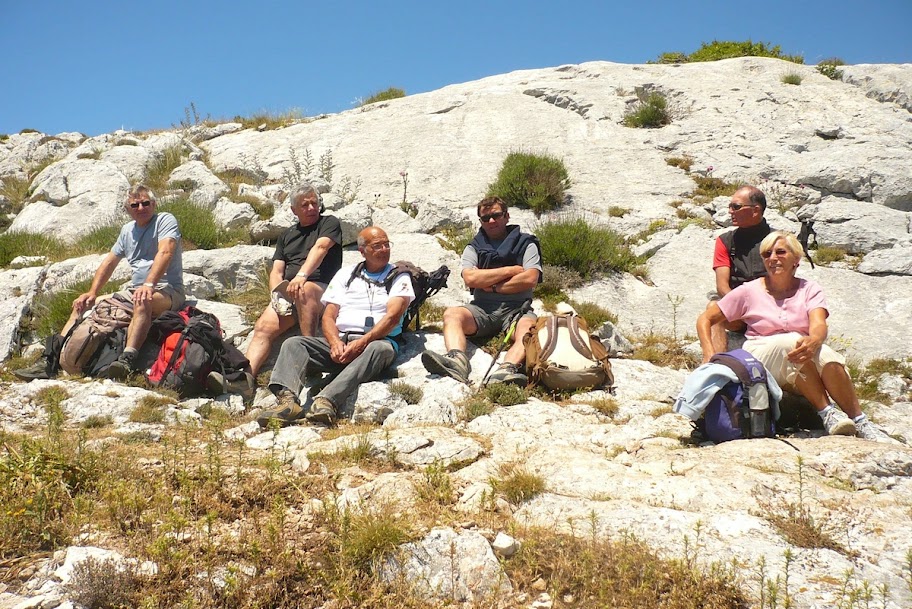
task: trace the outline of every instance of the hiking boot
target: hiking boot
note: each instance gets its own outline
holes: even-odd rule
[[[856,435],[856,425],[843,411],[835,407],[829,410],[822,418],[824,427],[828,435],[843,435],[852,436]]]
[[[519,385],[525,387],[528,383],[528,377],[520,372],[520,367],[516,364],[508,362],[504,362],[498,368],[488,379],[488,384],[505,383]]]
[[[877,442],[885,443],[900,444],[881,430],[868,419],[866,418],[856,423],[855,423],[857,435],[860,438]]]
[[[448,376],[468,385],[468,377],[470,368],[468,360],[464,352],[454,349],[443,355],[430,351],[424,351],[421,356],[422,363],[428,372],[442,376]]]
[[[337,416],[335,407],[329,399],[324,397],[319,396],[315,397],[305,418],[311,423],[317,423],[332,426],[335,422]]]
[[[211,371],[207,377],[206,384],[208,391],[213,395],[221,395],[225,393],[233,393],[240,394],[245,402],[251,402],[255,396],[256,390],[256,382],[253,376],[249,372],[244,372],[242,377],[232,381],[227,381],[222,374],[216,371]]]
[[[28,382],[29,381],[38,379],[45,380],[53,378],[53,375],[48,373],[48,369],[47,360],[43,357],[42,357],[30,366],[20,369],[12,371],[12,374],[21,380]]]
[[[303,413],[303,409],[300,404],[297,397],[291,390],[283,388],[276,394],[277,402],[276,406],[270,410],[264,410],[257,418],[257,422],[261,428],[268,428],[272,421],[278,421],[279,427],[284,427],[300,419]]]
[[[113,362],[105,369],[100,372],[97,376],[100,378],[121,381],[125,380],[129,375],[135,371],[135,362],[137,351],[127,352],[125,351]]]

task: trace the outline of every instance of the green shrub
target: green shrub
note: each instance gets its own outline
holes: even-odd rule
[[[800,74],[793,72],[788,73],[784,74],[780,77],[781,82],[785,84],[796,85],[800,85],[802,81],[802,77]]]
[[[546,211],[558,208],[565,203],[566,197],[565,191],[570,185],[568,172],[562,160],[552,156],[521,152],[511,152],[504,160],[495,182],[489,185],[487,195],[500,197],[510,206],[532,209],[537,216]]]
[[[715,61],[729,58],[751,56],[776,58],[800,64],[804,63],[803,55],[791,55],[783,54],[779,45],[770,46],[762,42],[755,43],[750,40],[741,42],[735,41],[721,41],[715,40],[710,43],[703,42],[698,50],[688,55],[680,52],[662,53],[656,63],[681,63]]]
[[[265,124],[265,130],[272,130],[282,128],[296,123],[304,118],[302,111],[298,109],[292,109],[284,112],[278,112],[264,111],[256,113],[248,117],[236,116],[231,120],[241,123],[244,129],[256,129]]]
[[[130,415],[129,420],[132,422],[156,424],[164,423],[167,407],[174,403],[171,399],[161,396],[146,395],[140,399],[136,406]]]
[[[672,121],[667,108],[667,100],[663,94],[655,92],[650,94],[644,101],[638,102],[635,106],[625,113],[622,122],[624,126],[635,128],[657,128],[668,124]]]
[[[21,255],[53,257],[64,248],[63,244],[55,237],[42,234],[23,232],[5,232],[0,235],[0,267],[7,267],[13,259]]]
[[[377,92],[371,95],[360,104],[363,106],[378,102],[387,101],[404,97],[406,96],[406,92],[402,89],[394,87],[389,87],[388,89]]]
[[[708,201],[720,196],[732,196],[740,187],[736,184],[726,182],[718,178],[714,178],[710,176],[704,176],[691,174],[691,177],[697,185],[691,196],[697,203]]]
[[[815,263],[825,266],[834,262],[844,261],[847,252],[841,248],[829,246],[818,246],[814,255],[814,259]]]
[[[487,385],[484,389],[484,395],[493,403],[502,406],[511,406],[527,402],[527,396],[523,388],[513,384],[505,383],[494,383]]]
[[[243,229],[225,230],[216,223],[212,211],[182,198],[159,206],[159,211],[172,213],[177,219],[185,249],[213,249],[227,247],[247,241],[247,233]]]
[[[482,393],[476,392],[459,401],[456,405],[461,414],[462,418],[467,421],[471,421],[478,417],[490,414],[494,411],[494,404]]]
[[[608,209],[608,213],[609,217],[618,217],[616,218],[624,217],[631,209],[618,206],[610,206]]]
[[[533,291],[534,298],[542,298],[545,310],[552,311],[559,302],[570,300],[565,291],[579,287],[584,283],[581,275],[575,270],[554,265],[544,264],[542,282],[535,287]]]
[[[29,128],[25,128],[19,131],[20,134],[39,133],[41,132],[37,130]]]
[[[576,310],[577,314],[585,319],[591,331],[598,329],[604,322],[609,321],[613,324],[618,324],[618,319],[617,315],[595,303],[589,302],[582,302],[571,300],[569,303]]]
[[[820,61],[816,67],[817,72],[832,80],[841,80],[843,76],[843,71],[838,69],[838,66],[846,65],[842,58],[834,57]]]
[[[534,230],[541,243],[543,261],[548,264],[563,267],[577,272],[582,278],[587,280],[609,271],[626,272],[632,271],[640,262],[626,244],[623,237],[608,227],[592,225],[583,218],[562,218],[539,224]]]

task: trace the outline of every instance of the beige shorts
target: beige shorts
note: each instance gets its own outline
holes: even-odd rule
[[[780,386],[787,389],[794,388],[799,372],[798,367],[787,359],[787,354],[794,349],[802,335],[794,332],[761,337],[749,337],[742,347],[763,363],[767,370],[775,379]],[[845,358],[824,343],[818,355],[813,361],[819,374],[824,366],[830,363],[837,363],[845,367]]]
[[[183,308],[186,298],[183,288],[176,288],[169,285],[160,283],[154,288],[155,292],[159,292],[167,296],[171,299],[170,311],[178,311]],[[137,287],[130,287],[118,293],[132,301],[133,293]]]

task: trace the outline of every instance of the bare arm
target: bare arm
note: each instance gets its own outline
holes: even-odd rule
[[[703,363],[708,362],[715,353],[712,343],[711,336],[711,326],[717,323],[727,320],[717,303],[713,302],[709,306],[699,317],[697,321],[696,327],[703,355]]]
[[[272,291],[277,285],[283,281],[286,267],[285,261],[281,260],[274,260],[269,275],[269,287]]]
[[[799,364],[815,357],[828,336],[828,326],[826,321],[827,311],[822,308],[814,308],[809,313],[809,335],[802,337],[797,341],[795,349],[789,352],[787,356],[790,362]]]
[[[489,269],[470,268],[462,270],[462,277],[467,287],[474,289],[485,289],[490,288],[496,284],[500,284],[509,280],[525,271],[522,266],[518,265]]]
[[[339,331],[336,323],[340,308],[338,304],[332,303],[327,303],[324,310],[321,323],[324,336],[330,348],[331,358],[338,363],[344,363],[342,359],[345,349],[345,345],[339,337]]]
[[[539,271],[535,268],[526,269],[521,273],[515,275],[506,281],[496,285],[496,289],[498,293],[511,294],[532,290],[537,286],[539,277]]]
[[[376,340],[385,338],[398,324],[402,316],[408,307],[409,301],[407,297],[393,297],[388,300],[386,310],[385,316],[369,330],[365,335],[358,339],[349,343],[346,347],[345,352],[345,359],[342,363],[350,362],[363,352],[367,345]]]
[[[731,268],[729,267],[722,266],[714,269],[715,274],[716,290],[720,297],[725,295],[731,291],[730,283],[731,273]]]
[[[157,284],[167,269],[177,247],[176,239],[172,238],[166,238],[158,241],[157,251],[152,264],[143,284],[134,290],[133,299],[135,303],[146,301],[151,301],[154,293],[154,285],[151,287],[145,284]]]
[[[107,283],[122,258],[109,251],[96,272],[93,278],[92,284],[87,292],[77,297],[73,302],[72,307],[78,314],[82,314],[86,310],[93,306],[98,295],[99,290]]]
[[[320,237],[309,251],[306,259],[296,275],[290,282],[288,287],[288,291],[291,296],[297,299],[299,297],[297,292],[302,289],[308,276],[315,272],[322,262],[329,251],[336,243],[328,237]]]

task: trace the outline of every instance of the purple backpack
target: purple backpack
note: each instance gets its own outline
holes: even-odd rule
[[[772,413],[767,385],[767,372],[761,363],[744,349],[737,349],[724,353],[716,354],[710,359],[711,363],[724,365],[732,369],[738,377],[738,382],[730,382],[718,391],[704,412],[704,434],[710,440],[717,443],[736,439],[766,437],[775,437],[775,424]]]

